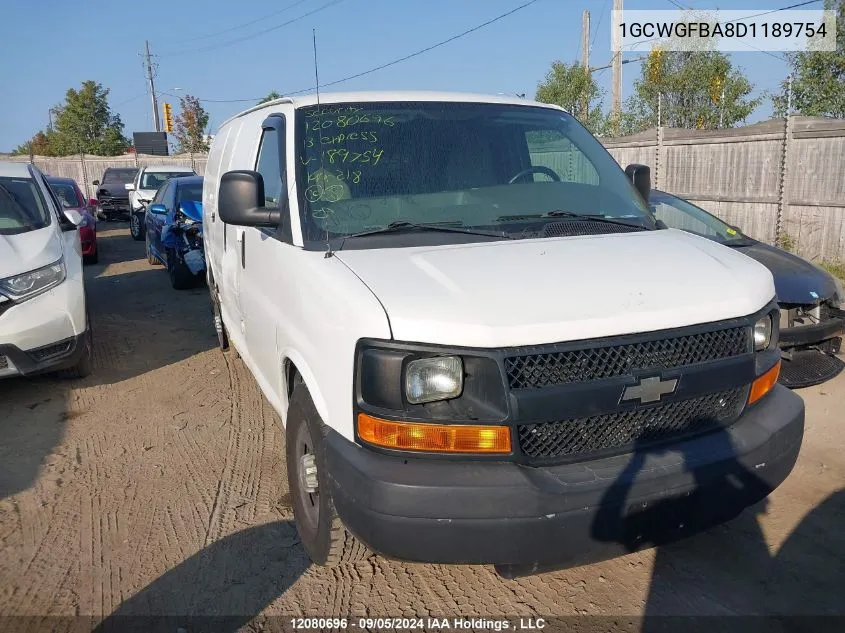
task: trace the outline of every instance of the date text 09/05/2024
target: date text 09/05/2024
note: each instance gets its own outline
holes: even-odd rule
[[[295,630],[353,629],[382,630],[429,630],[433,629],[480,630],[502,631],[507,630],[540,630],[545,628],[546,623],[543,618],[521,617],[513,620],[503,619],[468,618],[439,618],[435,617],[415,618],[375,618],[371,617],[357,618],[333,618],[301,617],[290,619],[290,625]]]
[[[810,38],[827,36],[826,26],[825,22],[815,23],[810,22],[756,23],[730,22],[726,23],[690,22],[623,22],[618,25],[621,29],[623,38],[672,38],[714,38],[718,37],[737,38],[755,37],[760,36],[766,38],[772,37],[776,38],[805,37]]]

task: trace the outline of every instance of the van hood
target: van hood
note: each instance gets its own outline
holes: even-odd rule
[[[53,225],[47,227],[19,234],[9,235],[0,234],[0,279],[30,271],[53,263],[62,257],[62,239]]]
[[[630,233],[423,247],[340,251],[335,254],[370,288],[385,308],[395,340],[482,347],[531,345],[653,331],[746,316],[764,307],[776,296],[772,275],[763,265],[727,247],[682,231],[671,229]]]

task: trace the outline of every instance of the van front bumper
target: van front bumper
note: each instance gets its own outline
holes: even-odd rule
[[[803,436],[804,404],[800,397],[779,385],[728,429],[679,441],[667,448],[548,467],[527,467],[517,463],[389,456],[361,447],[331,431],[326,439],[328,478],[334,505],[348,529],[377,553],[388,557],[428,563],[572,566],[592,562],[677,540],[732,519],[750,505],[760,501],[785,480],[796,462]]]

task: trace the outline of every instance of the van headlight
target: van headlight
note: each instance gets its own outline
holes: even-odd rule
[[[405,395],[410,404],[419,404],[459,397],[463,388],[463,362],[459,356],[440,356],[413,360],[407,364],[405,372]]]
[[[62,283],[66,278],[66,270],[63,258],[47,266],[31,271],[5,278],[0,280],[0,291],[12,300],[21,301],[29,299]]]
[[[755,351],[761,351],[767,349],[771,341],[772,331],[772,316],[768,314],[759,319],[755,324],[753,333],[754,339],[754,345]]]

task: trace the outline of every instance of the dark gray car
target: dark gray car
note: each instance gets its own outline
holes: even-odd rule
[[[838,375],[845,367],[845,362],[836,356],[841,352],[842,337],[845,331],[845,295],[839,282],[830,274],[796,255],[753,239],[692,203],[662,191],[651,190],[649,204],[656,217],[670,227],[688,231],[719,242],[756,260],[768,268],[773,275],[781,315],[779,341],[784,361],[779,381],[791,388],[805,387],[824,382]]]
[[[92,184],[97,185],[98,214],[100,218],[109,221],[121,217],[129,216],[129,195],[124,184],[133,182],[138,170],[137,168],[107,168],[104,172],[102,180],[94,180]]]

